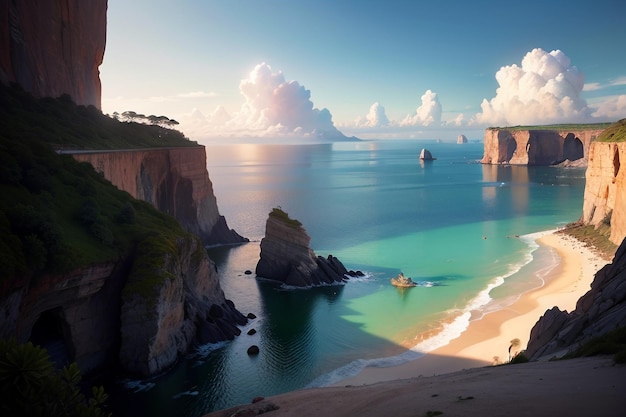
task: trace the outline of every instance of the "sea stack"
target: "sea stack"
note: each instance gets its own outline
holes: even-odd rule
[[[436,159],[437,158],[433,158],[432,153],[428,150],[424,148],[423,148],[420,153],[420,155],[419,159],[425,161],[431,161]]]
[[[279,281],[288,286],[305,287],[342,283],[351,276],[363,275],[362,273],[350,271],[335,257],[330,255],[326,258],[316,255],[310,247],[310,237],[299,221],[291,218],[280,208],[274,208],[269,214],[266,224],[266,233],[260,244],[261,249],[260,258],[255,270],[257,277]]]
[[[462,134],[458,136],[457,140],[457,144],[463,144],[468,143],[468,140],[466,136]]]

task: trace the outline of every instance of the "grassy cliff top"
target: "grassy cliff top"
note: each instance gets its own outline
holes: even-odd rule
[[[507,130],[511,131],[530,130],[550,130],[563,131],[570,130],[574,131],[589,130],[596,130],[605,129],[609,127],[613,123],[593,123],[591,124],[560,124],[544,125],[524,126],[520,125],[516,126],[496,127],[489,127],[488,130]]]
[[[603,131],[599,136],[597,140],[599,142],[622,142],[626,141],[626,119],[622,119],[617,122],[612,124]]]
[[[3,126],[12,130],[8,133],[13,136],[34,136],[58,149],[73,149],[86,150],[151,148],[156,147],[181,147],[198,146],[197,142],[188,140],[180,131],[159,126],[130,122],[122,122],[105,115],[94,106],[78,106],[66,95],[56,98],[35,99],[18,86],[7,87],[0,85],[0,116],[14,120],[9,126]]]

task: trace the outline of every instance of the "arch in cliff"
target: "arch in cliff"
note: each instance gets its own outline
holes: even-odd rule
[[[513,157],[517,149],[517,143],[515,139],[511,136],[510,135],[506,142],[506,162],[509,162]]]
[[[71,342],[69,326],[63,315],[62,308],[56,308],[42,312],[33,326],[29,341],[46,349],[51,359],[59,369],[70,363],[74,355]]]
[[[564,139],[563,148],[563,158],[568,160],[573,161],[580,159],[584,157],[584,146],[581,140],[572,133],[568,133]]]

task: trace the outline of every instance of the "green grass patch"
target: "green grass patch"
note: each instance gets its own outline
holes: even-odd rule
[[[569,359],[579,357],[584,357],[600,355],[613,355],[614,359],[616,363],[626,363],[626,327],[621,327],[598,337],[594,338],[581,346],[573,352],[565,356],[564,359]]]
[[[597,140],[599,142],[622,142],[626,141],[626,119],[622,119],[617,122],[611,125],[605,130],[600,134]]]
[[[276,218],[289,225],[295,228],[301,227],[302,223],[299,221],[295,219],[290,218],[288,214],[279,207],[275,207],[277,208],[273,208],[269,215]]]
[[[599,225],[597,228],[592,225],[584,225],[580,223],[573,223],[568,225],[563,229],[558,232],[569,235],[584,243],[597,253],[604,259],[608,261],[612,260],[618,246],[609,240],[610,234],[610,216],[606,221]]]
[[[507,130],[511,131],[530,130],[543,130],[566,131],[571,131],[596,130],[605,129],[612,125],[612,123],[592,123],[590,124],[562,124],[540,125],[522,125],[499,127],[488,127],[489,130]]]

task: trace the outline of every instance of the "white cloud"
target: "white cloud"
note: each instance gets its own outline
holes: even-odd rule
[[[616,121],[620,119],[626,118],[626,95],[619,95],[619,96],[607,98],[605,100],[598,104],[593,115],[594,117],[609,121]]]
[[[437,94],[428,89],[421,97],[421,105],[416,110],[414,114],[409,114],[400,122],[400,126],[437,126],[441,124],[442,107],[437,98]]]
[[[372,128],[389,126],[390,122],[387,116],[386,117],[385,108],[378,102],[374,102],[370,107],[368,114],[364,117],[358,117],[354,124],[354,127],[359,128]]]
[[[286,81],[281,71],[274,72],[268,64],[263,63],[256,66],[250,73],[248,77],[240,82],[239,89],[244,101],[239,110],[231,115],[222,107],[218,107],[214,112],[206,116],[197,111],[186,117],[181,118],[182,129],[192,138],[227,137],[278,137],[324,139],[328,140],[345,139],[344,135],[334,126],[330,112],[326,109],[314,108],[310,92],[296,81]]]
[[[525,55],[520,66],[515,64],[503,67],[495,74],[499,86],[496,91],[496,96],[490,100],[484,99],[481,105],[482,113],[476,114],[476,121],[481,124],[496,125],[538,124],[590,121],[592,110],[580,96],[584,86],[584,76],[576,67],[572,66],[569,58],[559,49],[548,53],[537,47]]]
[[[603,87],[600,83],[594,82],[596,83],[585,83],[583,87],[583,91],[593,91],[598,90],[603,88]]]

